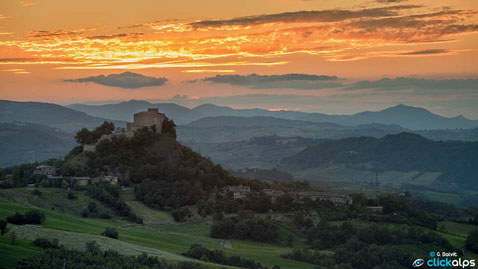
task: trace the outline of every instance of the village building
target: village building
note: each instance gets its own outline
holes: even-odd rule
[[[320,192],[312,191],[292,192],[284,193],[286,192],[270,189],[264,189],[263,191],[266,195],[270,197],[272,202],[276,201],[277,197],[286,194],[295,200],[300,200],[306,198],[310,199],[313,201],[319,200],[322,201],[329,201],[336,205],[349,205],[353,204],[353,200],[350,196],[342,194],[336,193]]]
[[[247,193],[250,193],[250,187],[248,186],[244,186],[241,185],[237,186],[227,186],[223,188],[223,193],[232,193],[232,198],[235,199],[242,199],[246,197]]]
[[[88,181],[92,180],[91,179],[90,177],[72,177],[71,179],[76,181],[79,186],[86,186],[88,185]]]
[[[33,171],[33,175],[45,175],[49,177],[54,177],[56,174],[56,168],[52,166],[44,165],[38,165]]]
[[[271,202],[275,203],[274,202],[276,201],[277,197],[281,196],[285,194],[285,192],[283,191],[272,189],[263,189],[263,193],[267,196],[271,198]]]
[[[115,185],[118,184],[118,177],[112,176],[103,176],[102,178],[102,182],[103,181],[109,182],[111,185]]]
[[[317,192],[298,192],[297,194],[300,199],[307,198],[305,197],[309,198],[314,201],[318,200],[323,201],[327,201],[331,202],[335,205],[350,205],[353,203],[353,199],[350,196],[342,194],[337,193]]]
[[[89,177],[71,177],[72,180],[76,181],[79,186],[87,186],[89,181],[91,184],[93,184],[104,181],[110,183],[108,184],[114,185],[118,184],[118,178],[113,176],[104,176],[100,177],[93,178]]]
[[[383,213],[383,206],[366,206],[366,210],[367,209],[375,213]]]

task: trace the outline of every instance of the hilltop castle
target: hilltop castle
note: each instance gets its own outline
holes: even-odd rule
[[[161,134],[162,130],[162,126],[165,119],[165,114],[159,112],[157,108],[148,108],[148,110],[134,114],[134,122],[132,123],[127,123],[127,125],[126,132],[130,132],[132,133],[135,131],[144,127],[150,127],[155,126],[156,132],[157,133]]]
[[[87,144],[83,145],[83,151],[87,151],[96,152],[96,145],[105,139],[110,139],[114,136],[124,135],[128,137],[134,137],[134,132],[145,127],[154,128],[156,133],[161,134],[162,132],[162,125],[166,118],[165,114],[159,112],[157,108],[148,108],[148,110],[134,114],[134,119],[133,123],[127,123],[126,129],[124,128],[118,128],[117,131],[110,135],[104,135],[94,144]]]

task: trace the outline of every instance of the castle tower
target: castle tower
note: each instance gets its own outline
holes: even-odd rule
[[[161,133],[162,131],[162,125],[165,119],[165,115],[164,114],[159,112],[157,108],[148,108],[148,110],[134,114],[134,122],[132,123],[128,123],[127,126],[127,131],[128,131],[132,132],[145,127],[150,127],[155,126],[156,130],[156,133]]]

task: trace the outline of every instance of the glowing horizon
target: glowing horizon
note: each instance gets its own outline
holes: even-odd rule
[[[33,1],[8,1],[0,5],[0,99],[46,101],[64,104],[76,102],[119,100],[139,99],[156,100],[170,100],[177,95],[195,96],[201,100],[229,100],[228,106],[243,107],[255,106],[271,109],[270,105],[247,101],[239,96],[259,94],[270,95],[272,100],[282,100],[276,107],[343,113],[378,108],[403,102],[424,107],[432,107],[438,113],[449,115],[464,114],[472,118],[478,118],[478,109],[474,108],[471,101],[478,101],[478,95],[473,87],[456,89],[451,86],[442,91],[422,90],[420,85],[406,85],[395,91],[378,93],[373,87],[352,91],[330,84],[318,87],[310,82],[296,86],[291,82],[284,84],[280,81],[259,86],[201,81],[216,74],[235,74],[246,77],[251,74],[267,75],[300,74],[336,76],[351,83],[362,81],[401,77],[427,79],[474,79],[478,77],[478,3],[467,0],[454,1],[452,6],[446,1],[411,0],[407,1],[343,1],[339,3],[327,1],[276,0],[244,1],[240,3],[226,3],[216,0],[210,0],[207,4],[184,0],[168,3],[149,1],[136,6],[129,1],[83,1],[79,3],[37,0]],[[119,74],[125,71],[131,71],[147,77],[166,77],[168,82],[160,85],[142,87],[132,91],[94,83],[72,84],[64,81],[101,75]],[[301,100],[308,96],[318,97],[316,106]],[[280,98],[281,94],[294,96],[290,104]]]

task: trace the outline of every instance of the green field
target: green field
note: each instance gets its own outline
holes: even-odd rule
[[[361,170],[348,167],[339,164],[335,164],[329,166],[300,170],[293,173],[294,177],[298,179],[304,179],[310,181],[312,185],[317,187],[338,188],[362,188],[360,184],[361,181],[370,182],[370,172],[365,170]],[[418,185],[430,185],[441,173],[425,172],[424,174],[417,171],[408,172],[390,171],[386,171],[378,174],[379,183],[385,186],[387,185],[393,188],[399,187],[404,183],[410,183]]]
[[[188,250],[191,244],[199,242],[210,248],[217,249],[223,249],[228,255],[239,255],[245,258],[256,260],[266,266],[271,267],[276,264],[280,264],[284,268],[314,268],[314,265],[281,258],[280,254],[290,252],[292,248],[276,244],[271,244],[234,240],[224,240],[209,238],[209,221],[199,221],[180,224],[175,223],[156,225],[137,225],[117,219],[107,220],[83,218],[67,213],[60,213],[58,209],[53,210],[41,208],[40,210],[46,215],[46,220],[41,227],[8,225],[17,233],[19,238],[30,240],[43,236],[50,238],[58,238],[61,244],[73,248],[81,248],[84,243],[91,239],[96,239],[102,248],[116,250],[122,253],[131,254],[144,252],[164,258],[168,260],[176,261],[185,258],[178,255]],[[21,213],[31,210],[33,206],[0,199],[0,219],[13,214],[17,211]],[[119,233],[119,240],[113,240],[99,236],[107,227],[115,227]],[[9,264],[0,261],[1,266],[10,268],[12,264],[23,257],[19,255],[15,256],[9,256]],[[295,246],[303,245],[303,238],[295,235]],[[1,244],[0,252],[10,253],[6,244]],[[7,197],[3,192],[12,192],[12,190],[0,190],[1,197]],[[281,234],[287,234],[291,232],[283,227]],[[154,211],[153,215],[160,214],[163,218],[165,213]],[[24,251],[25,255],[37,253]],[[24,247],[31,246],[24,240]],[[28,191],[22,194],[29,196]]]
[[[135,200],[134,191],[129,190],[127,191],[122,191],[120,196],[122,200],[124,200],[127,204],[133,211],[136,215],[142,218],[144,224],[149,225],[169,224],[174,223],[172,216],[168,213],[164,211],[156,210],[146,206],[141,202]]]
[[[78,199],[71,200],[67,199],[67,190],[58,188],[39,188],[27,187],[25,188],[3,189],[0,192],[0,198],[15,202],[32,207],[37,208],[51,209],[53,211],[73,215],[80,215],[81,209],[86,208],[90,202],[95,202],[99,213],[106,213],[114,218],[115,214],[114,211],[106,207],[97,201],[85,195],[85,192],[79,192],[71,191]],[[32,195],[32,190],[37,190],[41,192],[41,195]]]
[[[10,245],[10,238],[6,236],[0,236],[0,267],[9,268],[14,268],[16,263],[20,260],[26,258],[33,256],[37,254],[41,253],[41,249],[32,245],[30,241],[23,240],[18,238],[15,241],[15,245]]]
[[[171,261],[187,260],[180,254],[188,250],[191,244],[199,242],[211,249],[221,249],[230,255],[237,255],[260,262],[269,268],[276,264],[280,264],[282,268],[314,268],[314,265],[283,258],[279,255],[290,252],[294,248],[305,246],[304,239],[294,228],[283,222],[279,223],[280,229],[279,244],[270,244],[247,241],[214,239],[209,237],[210,220],[202,220],[183,223],[175,223],[167,212],[160,211],[149,208],[134,199],[130,192],[121,195],[139,216],[145,218],[145,225],[138,225],[116,218],[109,220],[82,218],[76,215],[75,207],[68,204],[58,204],[53,211],[51,205],[46,202],[39,203],[47,208],[39,208],[46,216],[46,220],[41,227],[29,225],[21,226],[9,225],[10,232],[15,231],[18,237],[16,246],[10,246],[8,236],[0,237],[0,265],[10,268],[20,259],[39,253],[39,249],[32,246],[30,242],[38,237],[57,238],[61,244],[68,248],[77,249],[84,249],[84,243],[95,240],[102,249],[112,249],[126,255],[136,255],[144,252]],[[0,219],[18,212],[23,213],[35,207],[32,199],[36,199],[29,189],[14,189],[0,190]],[[447,239],[456,247],[463,249],[466,236],[475,226],[450,222],[441,222],[439,226],[441,235]],[[432,246],[399,246],[412,252],[414,256],[420,257],[432,250]],[[119,240],[99,236],[108,227],[115,227],[119,233]],[[59,189],[40,189],[43,193],[63,197],[66,191]],[[286,247],[284,243],[288,235],[294,235],[294,242],[292,247]],[[372,224],[364,221],[355,221],[354,225],[363,226]],[[465,257],[478,259],[477,255],[467,253]],[[391,228],[397,225],[388,223],[378,223]],[[77,200],[81,202],[88,197],[84,197]],[[14,196],[15,190],[19,193],[18,197]],[[212,269],[217,266],[210,264]],[[80,192],[77,197],[83,197]],[[21,200],[27,204],[19,203]],[[82,204],[90,201],[86,200]],[[333,222],[339,224],[342,222]]]

